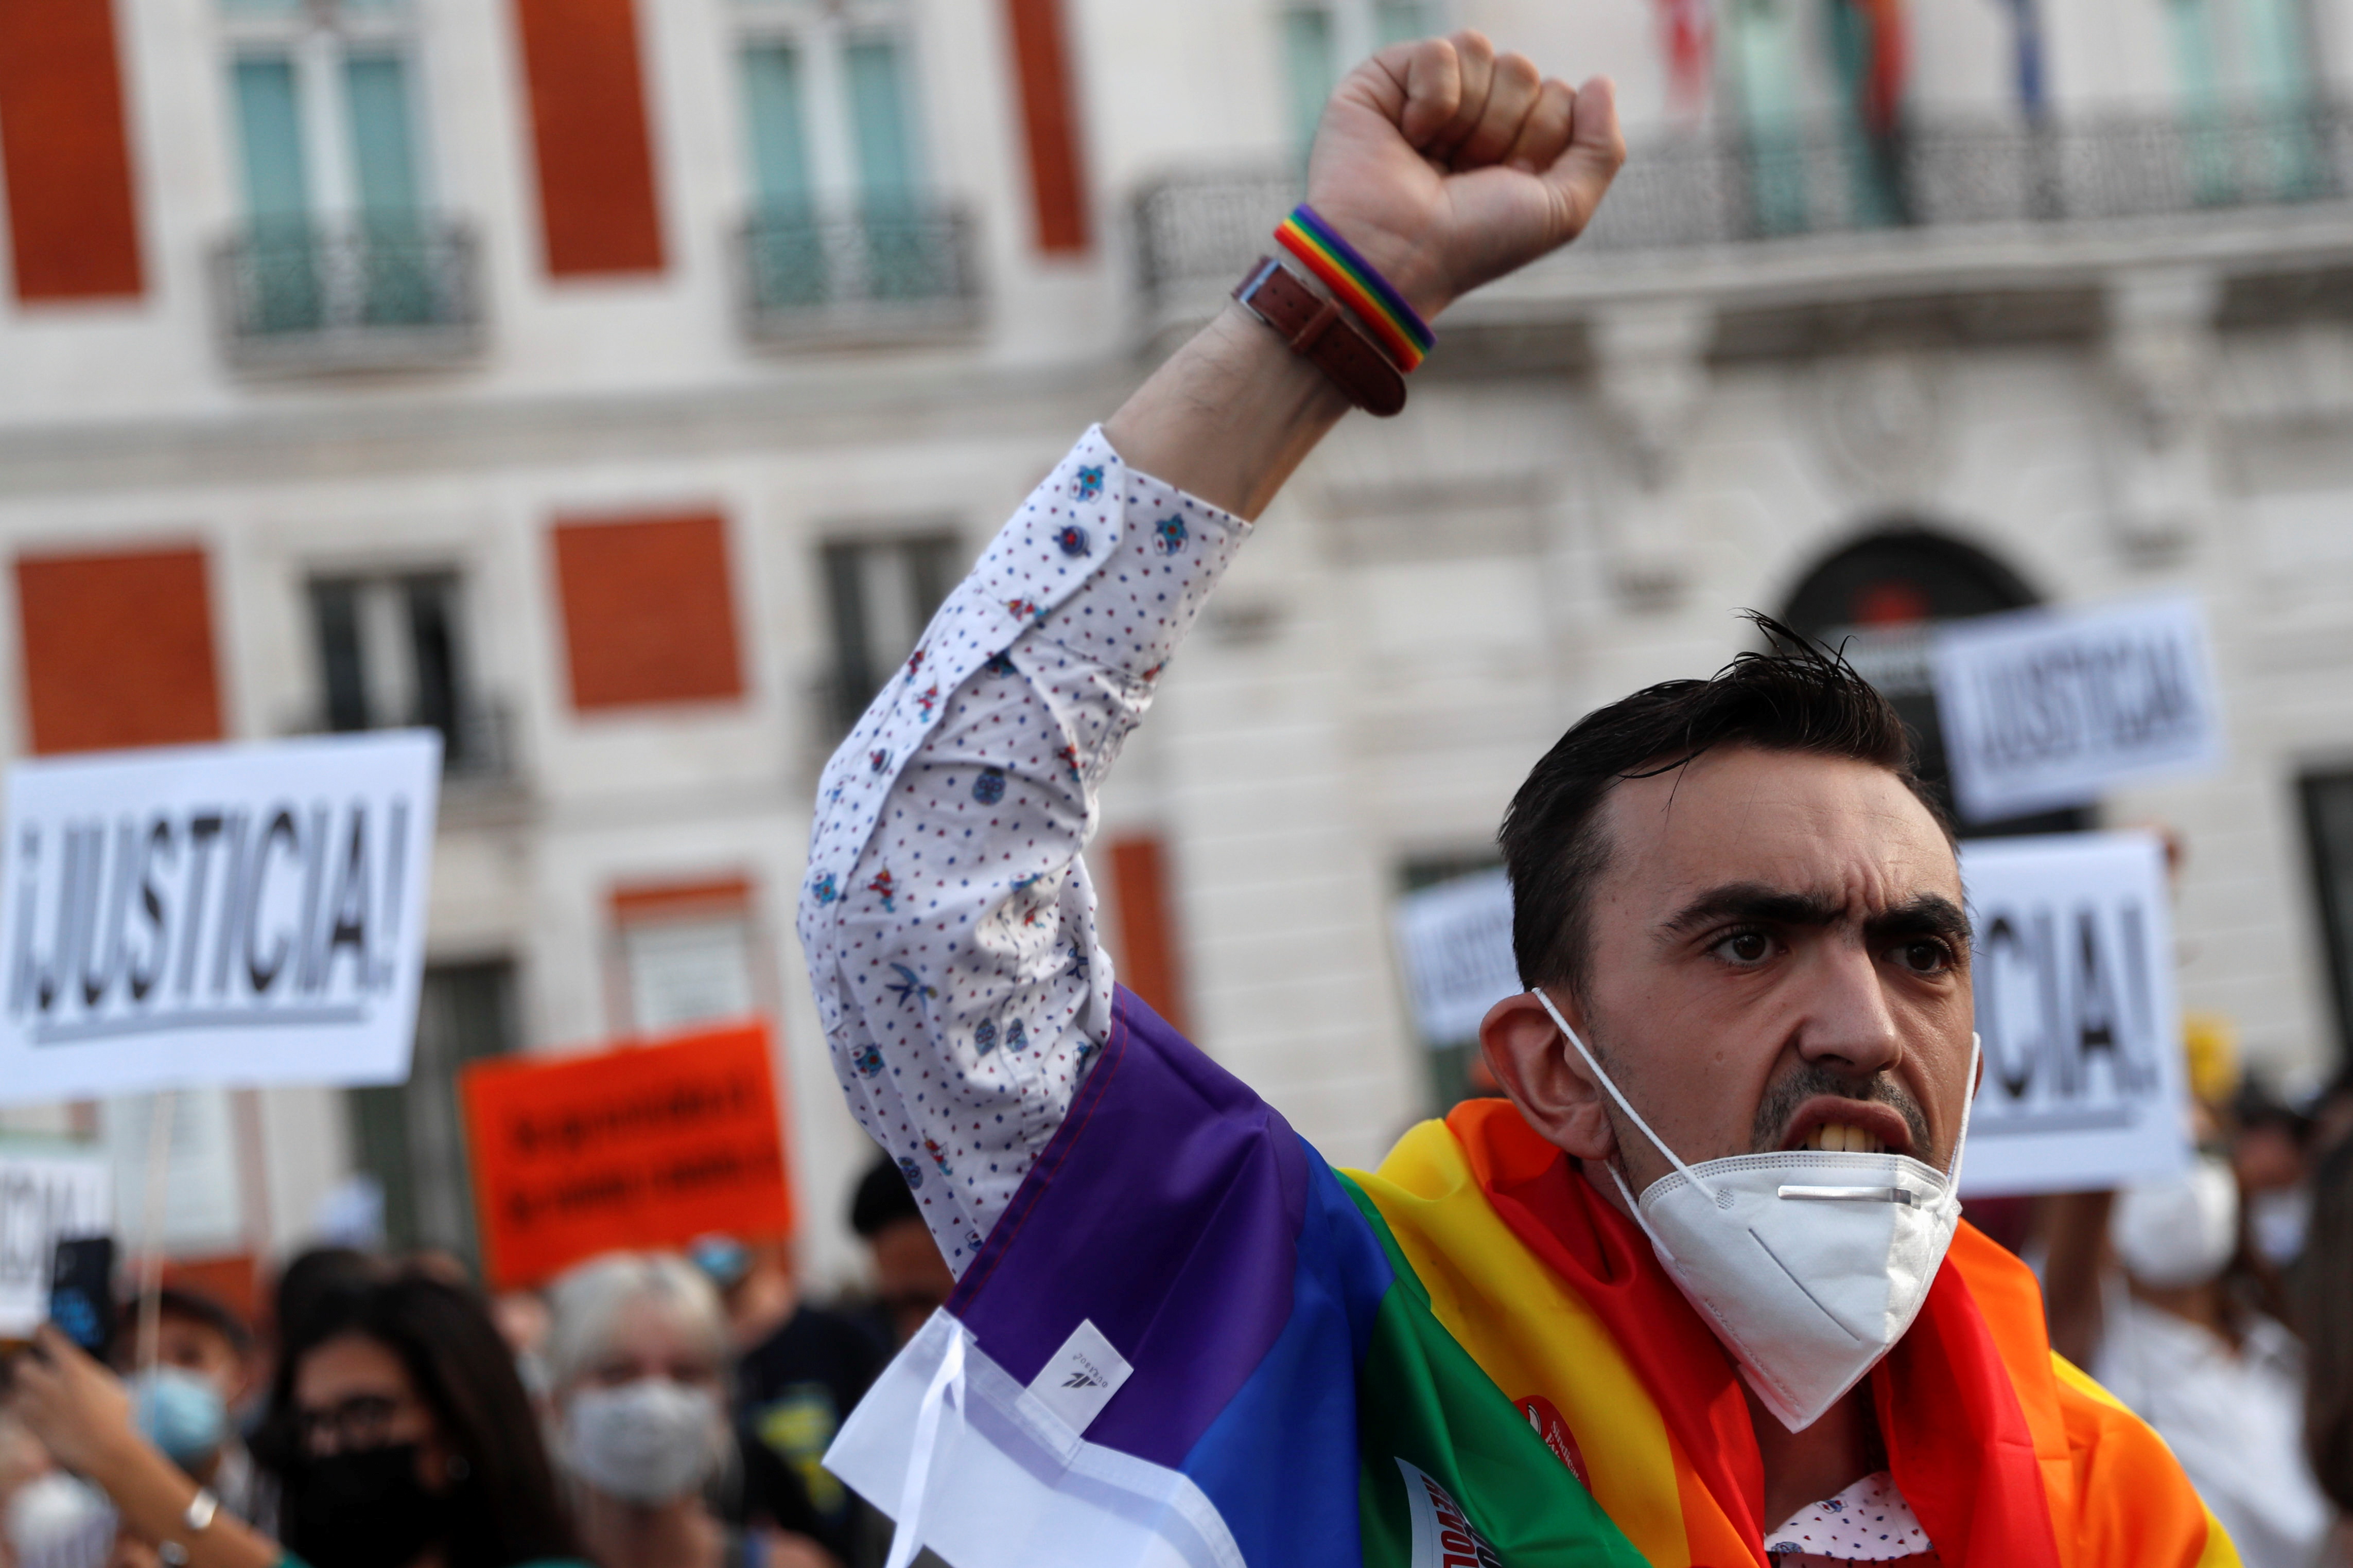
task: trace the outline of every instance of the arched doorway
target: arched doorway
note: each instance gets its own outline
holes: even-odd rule
[[[1853,542],[1813,566],[1791,594],[1780,618],[1799,632],[1845,649],[1853,665],[1889,697],[1918,739],[1920,773],[1950,811],[1952,807],[1948,770],[1928,663],[1931,628],[1939,621],[2026,607],[2042,598],[2010,567],[1973,545],[1920,527],[1893,526]],[[2066,809],[1991,823],[1959,823],[1965,837],[2078,830],[2092,825],[2087,809]]]

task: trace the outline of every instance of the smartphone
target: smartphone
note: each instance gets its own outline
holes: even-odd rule
[[[88,1353],[103,1360],[108,1354],[116,1329],[116,1304],[112,1288],[115,1244],[110,1236],[59,1240],[54,1252],[48,1318],[67,1338]]]

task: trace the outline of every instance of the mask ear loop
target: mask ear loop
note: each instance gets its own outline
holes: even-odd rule
[[[1973,1030],[1970,1063],[1968,1072],[1968,1091],[1965,1097],[1962,1118],[1951,1159],[1945,1174],[1948,1186],[1944,1200],[1946,1206],[1957,1210],[1960,1203],[1958,1193],[1958,1178],[1966,1149],[1978,1084],[1978,1071],[1982,1051],[1981,1036]]]
[[[1629,1102],[1541,987],[1530,990],[1617,1105],[1653,1145],[1696,1188],[1715,1201],[1717,1191],[1669,1148]],[[1630,1209],[1639,1207],[1614,1163],[1609,1167]]]

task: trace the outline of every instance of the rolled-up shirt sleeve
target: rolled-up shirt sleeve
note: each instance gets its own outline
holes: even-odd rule
[[[1142,720],[1160,673],[1249,531],[1243,521],[1124,466],[1099,429],[1091,430],[996,538],[829,763],[822,777],[798,923],[834,1064],[855,1116],[899,1163],[949,1264],[961,1275],[1067,1111],[1081,1077],[1109,1029],[1113,980],[1082,851],[1095,825],[1097,791],[1128,732]]]

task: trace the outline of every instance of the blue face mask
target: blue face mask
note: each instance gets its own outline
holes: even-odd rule
[[[140,1430],[171,1460],[185,1468],[199,1465],[219,1452],[227,1433],[227,1414],[222,1395],[207,1380],[178,1367],[159,1366],[131,1380],[134,1419]]]

